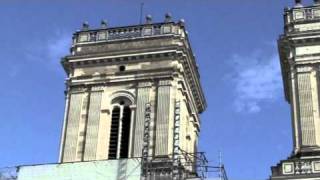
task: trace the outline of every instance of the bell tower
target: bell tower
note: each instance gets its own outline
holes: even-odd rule
[[[284,11],[284,19],[285,23],[284,34],[279,37],[278,44],[286,100],[288,101],[291,107],[293,136],[293,141],[294,145],[292,155],[286,160],[281,161],[278,165],[272,168],[272,179],[320,179],[320,102],[320,0],[314,0],[314,4],[310,6],[304,6],[300,0],[296,0],[296,5],[292,8],[286,8]]]
[[[64,57],[62,63],[67,75],[66,82],[66,104],[64,124],[61,141],[60,162],[70,162],[112,159],[142,158],[143,172],[155,176],[171,177],[180,170],[176,166],[186,161],[182,154],[196,154],[201,121],[198,115],[206,109],[205,99],[200,85],[198,68],[191,47],[184,21],[173,22],[170,14],[166,14],[164,23],[152,23],[152,16],[147,16],[145,24],[121,27],[108,27],[108,23],[102,20],[100,28],[90,28],[88,23],[84,23],[82,29],[74,33],[71,54]],[[184,172],[195,173],[194,165],[183,166]],[[196,161],[192,155],[192,164]]]

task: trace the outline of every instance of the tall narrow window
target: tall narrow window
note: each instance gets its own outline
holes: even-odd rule
[[[109,150],[109,159],[115,159],[117,158],[118,142],[119,125],[120,115],[120,108],[116,106],[113,110],[112,113],[112,118],[110,132]]]
[[[111,103],[114,108],[113,107],[112,113],[110,133],[109,148],[109,159],[127,158],[129,157],[130,137],[131,127],[132,119],[131,121],[132,112],[130,106],[132,103],[129,99],[122,97],[120,97],[113,100]]]
[[[120,154],[120,158],[128,158],[129,144],[130,129],[131,117],[131,111],[129,107],[127,106],[125,106],[123,110],[122,122],[121,139]]]

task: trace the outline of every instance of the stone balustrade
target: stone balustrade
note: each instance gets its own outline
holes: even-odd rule
[[[180,35],[184,32],[180,30],[182,25],[181,22],[177,23],[171,22],[166,23],[146,24],[134,26],[121,27],[113,28],[103,28],[91,30],[85,29],[87,30],[82,30],[75,33],[73,39],[73,45],[91,42],[104,42],[109,41],[129,39],[146,37],[150,37],[166,35]]]
[[[290,9],[289,8],[285,9],[285,17],[284,15],[285,21],[285,28],[286,32],[294,33],[296,32],[307,31],[318,30],[319,28],[318,29],[320,22],[320,6],[314,6],[304,7],[300,6],[302,7],[297,7]],[[303,27],[304,24],[309,24],[307,25],[311,27]]]
[[[297,8],[287,9],[286,14],[286,23],[299,22],[309,20],[315,20],[320,19],[320,6],[312,6],[310,7],[305,7]]]
[[[294,174],[297,175],[312,174],[316,174],[320,173],[320,161],[318,160],[299,160],[290,162],[284,162],[282,165],[282,174],[285,175],[290,175]]]

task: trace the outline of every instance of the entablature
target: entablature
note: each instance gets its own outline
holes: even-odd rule
[[[184,51],[171,50],[169,51],[158,51],[150,53],[129,54],[125,55],[117,56],[94,57],[88,58],[89,57],[78,58],[72,57],[67,57],[61,62],[69,75],[74,69],[84,67],[107,66],[117,64],[151,61],[155,60],[172,59],[178,60],[182,62],[184,70],[183,73],[185,74],[184,76],[189,84],[190,90],[195,98],[196,99],[198,112],[202,112],[205,108],[206,104],[201,86],[200,85],[199,79],[195,73],[195,68],[190,60]],[[107,75],[108,74],[98,74],[94,76],[90,75],[75,77],[69,76],[70,80],[75,83],[84,83],[89,79],[95,81],[109,81]],[[164,71],[163,75],[159,74],[154,74],[154,70],[144,73],[143,74],[144,70],[138,70],[142,73],[140,77],[143,78],[150,78],[150,76],[156,77],[171,76],[176,70],[171,70],[167,68],[157,68],[159,72]],[[136,72],[134,77],[126,77],[124,76],[137,71],[123,71],[125,72],[120,72],[124,77],[119,76],[118,80],[128,81],[129,80],[136,80],[140,79],[138,74]],[[164,73],[168,71],[170,73]]]
[[[183,72],[191,92],[196,100],[197,109],[200,114],[206,107],[206,103],[199,79],[200,77],[197,66],[183,21],[175,22],[169,21],[161,23],[149,23],[133,26],[117,27],[107,28],[105,23],[103,28],[95,29],[89,29],[86,23],[83,30],[74,33],[71,51],[71,55],[65,57],[61,62],[71,81],[75,83],[91,79],[101,81],[96,79],[108,79],[107,73],[97,73],[95,76],[85,75],[81,77],[73,77],[73,71],[77,68],[91,67],[128,64],[132,63],[157,61],[170,59],[179,61],[183,66]],[[126,72],[128,76],[126,80],[130,79],[130,73],[133,73],[134,71],[121,72],[119,79],[124,79]],[[166,70],[160,68],[159,70],[165,72]]]
[[[290,9],[290,8],[285,9],[284,15],[285,25],[285,32],[288,33],[310,32],[317,30],[320,30],[319,23],[320,25],[320,6],[316,5],[314,6],[306,6],[308,7],[298,6]]]

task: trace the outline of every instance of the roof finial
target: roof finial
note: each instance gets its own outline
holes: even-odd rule
[[[101,28],[107,28],[107,21],[105,20],[101,20]]]
[[[180,19],[178,22],[179,25],[181,26],[185,26],[185,20],[184,19]]]
[[[152,16],[150,14],[146,16],[146,24],[151,24],[152,22]]]
[[[84,21],[82,25],[82,30],[88,30],[89,29],[89,25],[88,21]]]
[[[302,0],[295,0],[295,7],[302,7]]]
[[[172,17],[171,13],[166,13],[165,16],[165,22],[171,22],[172,21]]]

